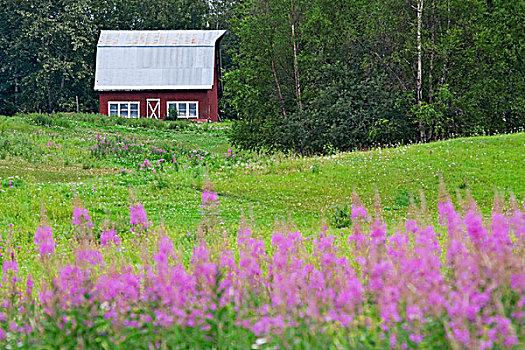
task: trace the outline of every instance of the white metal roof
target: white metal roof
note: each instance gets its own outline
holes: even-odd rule
[[[171,31],[102,31],[97,47],[96,71],[95,76],[95,91],[152,90],[211,89],[213,85],[215,52],[215,43],[227,32],[223,30],[175,30]]]

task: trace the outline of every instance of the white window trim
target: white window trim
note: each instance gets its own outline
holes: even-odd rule
[[[177,112],[178,110],[178,104],[185,103],[187,107],[187,111],[189,115],[189,103],[195,103],[196,105],[196,116],[181,116],[178,114],[177,118],[180,119],[198,119],[199,117],[199,102],[197,101],[167,101],[166,105],[167,109],[167,113],[169,116],[169,109],[170,111],[169,105],[172,104],[177,104]]]
[[[124,117],[127,118],[134,118],[130,116],[130,104],[133,103],[137,103],[138,105],[138,117],[136,118],[140,118],[140,101],[108,101],[108,116],[111,116],[110,105],[111,104],[116,104],[118,105],[117,114],[119,116],[121,116],[120,111],[121,113],[121,104],[128,104],[128,117]]]

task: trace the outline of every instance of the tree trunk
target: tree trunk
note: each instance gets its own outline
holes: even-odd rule
[[[284,101],[281,90],[281,87],[277,76],[275,64],[274,54],[273,49],[273,45],[270,40],[271,56],[271,61],[272,71],[274,78],[278,95],[281,105],[283,117],[286,119],[286,111]]]
[[[48,113],[52,113],[53,111],[53,103],[52,99],[51,88],[48,86],[47,90],[48,94]]]
[[[268,40],[270,48],[270,58],[271,62],[272,74],[274,78],[275,84],[281,106],[282,112],[283,117],[286,119],[286,110],[283,96],[282,95],[281,87],[277,74],[275,62],[274,45],[272,40],[272,36],[268,32]],[[266,7],[265,10],[265,15],[268,16],[270,15],[269,8],[267,2],[265,2]]]
[[[417,103],[421,108],[422,102],[422,37],[421,33],[422,29],[423,0],[417,0],[417,72],[416,87]],[[425,132],[421,118],[419,120],[419,129],[421,141],[426,142]]]
[[[441,87],[446,84],[445,83],[447,76],[448,65],[448,61],[449,57],[448,52],[449,33],[451,20],[450,17],[450,0],[448,0],[447,3],[447,20],[446,37],[447,43],[443,52],[443,68],[440,81],[440,85]]]
[[[18,77],[15,77],[15,85],[14,104],[16,109],[18,109],[18,96],[19,90],[18,81]],[[18,74],[18,72],[15,73]]]
[[[432,0],[432,15],[431,22],[432,20],[431,28],[430,33],[431,31],[431,45],[430,49],[429,72],[429,82],[428,99],[429,103],[433,103],[434,98],[433,83],[433,70],[434,66],[435,46],[435,23],[436,19],[435,14],[435,2],[436,1]]]
[[[296,40],[295,35],[295,20],[294,15],[295,15],[293,3],[293,0],[291,0],[290,14],[289,17],[291,28],[292,40],[293,46],[294,62],[295,84],[297,99],[298,106],[299,110],[302,110],[301,89],[300,81],[300,77],[298,63],[298,52]]]

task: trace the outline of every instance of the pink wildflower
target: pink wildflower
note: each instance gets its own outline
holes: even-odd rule
[[[49,226],[39,226],[36,230],[34,237],[34,243],[39,246],[39,251],[41,256],[47,255],[53,253],[56,245],[53,238],[52,228]]]
[[[139,204],[134,206],[132,204],[130,207],[130,224],[133,225],[139,225],[143,228],[147,228],[152,225],[152,223],[147,221],[149,220],[148,219],[144,208],[143,205]]]
[[[93,224],[86,208],[76,207],[73,210],[73,217],[72,224],[77,226],[85,222],[89,228],[93,226]]]
[[[362,206],[352,206],[351,217],[353,219],[360,217],[364,219],[365,221],[368,220],[368,211]]]
[[[203,208],[208,204],[212,204],[218,200],[218,195],[216,192],[212,191],[211,191],[206,190],[202,191],[202,202],[201,207],[203,207]]]
[[[101,253],[97,250],[85,249],[80,249],[78,250],[77,251],[77,256],[76,263],[79,264],[83,263],[87,263],[91,265],[97,265],[102,263],[103,262],[103,258]]]
[[[112,243],[119,247],[121,243],[121,240],[116,233],[117,232],[113,229],[109,229],[111,230],[102,231],[100,237],[101,245],[104,246],[108,246],[112,244]]]

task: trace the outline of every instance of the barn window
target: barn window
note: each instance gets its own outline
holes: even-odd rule
[[[139,118],[139,102],[133,102],[127,101],[125,102],[109,102],[109,115],[115,115],[124,117],[129,118]]]
[[[198,118],[198,101],[178,101],[176,102],[167,102],[168,113],[176,109],[178,118]]]

